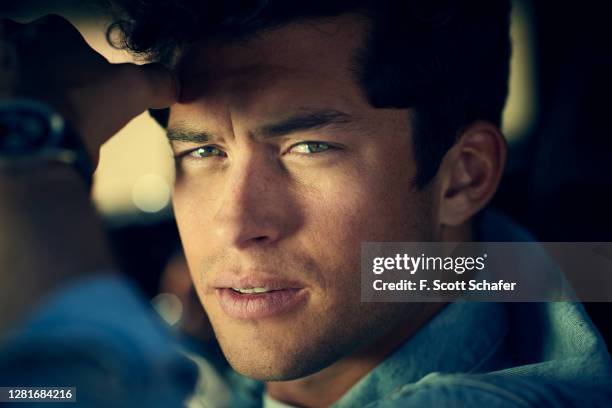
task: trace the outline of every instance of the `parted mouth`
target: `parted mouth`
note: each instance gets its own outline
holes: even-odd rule
[[[282,290],[297,289],[304,289],[306,285],[298,281],[275,276],[259,274],[250,274],[238,277],[217,278],[211,282],[211,286],[217,289],[231,289],[236,292],[243,294],[259,294]]]
[[[310,295],[308,291],[302,288],[288,287],[296,285],[290,285],[286,282],[273,281],[274,289],[267,286],[262,286],[246,287],[221,287],[215,289],[215,296],[220,307],[228,317],[238,319],[261,319],[278,317],[304,306],[308,301]]]
[[[244,294],[258,294],[271,292],[276,290],[264,287],[243,288],[239,288],[233,287],[231,289],[237,292]]]

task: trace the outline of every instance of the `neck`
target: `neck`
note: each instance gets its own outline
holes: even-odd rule
[[[457,226],[442,226],[439,233],[439,240],[445,242],[470,242],[474,241],[478,237],[474,230],[474,223],[470,220],[465,223]]]
[[[312,375],[292,381],[276,382],[268,382],[266,386],[268,394],[274,399],[292,405],[303,407],[324,407],[330,405],[342,397],[348,390],[417,332],[420,327],[428,321],[446,305],[443,303],[422,303],[409,320],[364,348],[353,353],[330,366]]]

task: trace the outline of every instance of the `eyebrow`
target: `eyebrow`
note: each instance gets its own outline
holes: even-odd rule
[[[334,109],[317,110],[303,109],[301,112],[275,123],[264,125],[253,132],[256,137],[269,138],[284,136],[297,132],[318,129],[326,126],[347,124],[352,122],[353,118],[348,114]],[[194,143],[203,143],[209,141],[215,136],[209,132],[196,129],[190,126],[182,125],[178,125],[167,129],[167,136],[170,141],[176,141]]]
[[[312,111],[308,111],[297,114],[281,121],[273,124],[263,126],[255,132],[256,135],[264,138],[284,136],[297,132],[318,129],[326,126],[351,123],[352,119],[351,116],[343,112],[335,110],[324,110]]]
[[[189,126],[181,124],[171,128],[167,128],[166,134],[169,141],[174,141],[192,143],[203,143],[207,142],[213,138],[213,135],[209,133],[204,131],[198,130]]]

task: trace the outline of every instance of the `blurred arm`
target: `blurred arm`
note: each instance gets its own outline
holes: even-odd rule
[[[150,107],[167,107],[175,101],[178,94],[178,86],[173,74],[158,64],[135,65],[131,64],[111,64],[89,47],[80,34],[66,19],[52,14],[26,25],[0,18],[0,99],[25,98],[43,101],[70,122],[96,165],[100,146],[133,118]],[[99,219],[91,203],[83,181],[75,170],[65,165],[40,163],[40,165],[21,169],[0,167],[0,331],[20,320],[28,310],[50,291],[71,280],[97,271],[111,269],[113,264]]]
[[[0,283],[0,297],[2,304],[0,311],[0,331],[18,322],[51,291],[77,278],[100,271],[113,269],[114,264],[107,245],[101,223],[90,201],[84,182],[73,168],[61,164],[43,164],[26,169],[0,167]]]

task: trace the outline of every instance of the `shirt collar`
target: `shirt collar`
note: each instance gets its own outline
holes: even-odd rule
[[[503,342],[508,329],[507,308],[501,303],[470,302],[459,300],[448,305],[423,327],[409,340],[351,388],[333,407],[338,408],[362,406],[392,393],[406,384],[415,382],[432,372],[452,373],[457,372],[463,373],[488,371],[500,366],[507,357],[502,351]],[[475,223],[475,230],[478,241],[534,241],[530,235],[504,216],[492,210],[486,210],[478,216]]]
[[[407,342],[361,380],[333,406],[337,408],[361,406],[390,394],[406,384],[415,382],[431,372],[441,372],[445,373],[486,371],[499,364],[500,355],[499,351],[507,330],[507,320],[505,308],[502,304],[459,301],[448,305],[435,317],[424,326]]]

